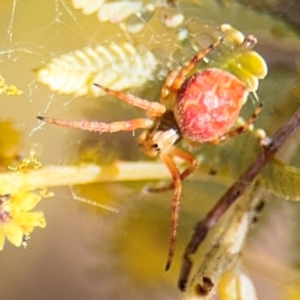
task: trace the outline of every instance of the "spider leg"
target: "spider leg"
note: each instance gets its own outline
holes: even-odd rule
[[[193,173],[197,165],[197,161],[196,158],[187,152],[180,149],[174,148],[173,148],[167,153],[173,157],[178,157],[183,160],[190,164],[189,165],[180,175],[180,180],[182,181],[192,173]],[[175,186],[173,181],[170,185],[164,187],[156,188],[152,188],[148,190],[151,192],[164,192],[172,190]]]
[[[144,129],[151,128],[154,122],[150,119],[144,118],[135,119],[127,121],[114,122],[110,123],[93,122],[85,121],[81,121],[61,120],[57,119],[38,116],[37,118],[43,121],[65,127],[75,128],[80,129],[85,131],[96,132],[101,132],[99,133],[107,132],[112,133],[110,132],[127,131],[133,131],[137,129],[144,128]]]
[[[181,69],[181,67],[178,67],[169,74],[165,82],[163,88],[162,86],[160,101],[162,104],[166,105],[169,100],[170,99],[168,99],[171,93],[173,94],[173,91],[170,89],[174,82],[174,81]]]
[[[185,66],[181,68],[171,87],[173,93],[176,93],[180,88],[183,83],[186,79],[186,77],[199,61],[202,59],[210,52],[220,44],[223,40],[223,38],[219,38],[219,39],[205,49],[202,50],[195,55]]]
[[[110,95],[124,101],[130,105],[135,106],[142,109],[146,111],[147,115],[150,117],[156,117],[160,116],[166,111],[166,107],[162,104],[158,102],[151,102],[128,93],[124,93],[119,91],[115,91],[100,85],[96,83],[94,83],[94,85],[100,88]]]
[[[165,269],[166,271],[170,268],[172,260],[174,253],[175,246],[177,234],[178,222],[179,217],[180,199],[182,188],[181,180],[179,172],[171,156],[166,153],[161,153],[160,156],[161,160],[165,163],[171,173],[175,190],[172,202],[171,228],[171,235],[170,244],[167,261]]]
[[[236,136],[248,130],[251,124],[256,120],[260,113],[262,109],[263,105],[261,102],[258,107],[254,110],[253,114],[251,115],[245,123],[245,124],[234,129],[226,133],[222,136],[215,140],[210,142],[212,144],[218,144],[224,141],[225,139]]]

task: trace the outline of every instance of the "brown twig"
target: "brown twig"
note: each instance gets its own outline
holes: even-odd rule
[[[264,167],[274,156],[290,135],[296,131],[300,125],[300,107],[287,123],[277,131],[266,146],[262,147],[262,152],[257,157],[255,161],[249,167],[228,190],[219,201],[207,215],[204,219],[197,223],[194,233],[185,250],[179,278],[178,282],[178,286],[181,291],[185,290],[189,277],[192,266],[192,262],[190,258],[190,255],[194,254],[207,235],[210,230],[214,226],[227,210],[240,196],[244,194],[247,188]]]

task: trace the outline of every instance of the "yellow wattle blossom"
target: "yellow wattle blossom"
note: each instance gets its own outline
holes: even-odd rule
[[[0,94],[6,94],[8,96],[18,96],[22,94],[23,92],[14,85],[8,85],[5,83],[5,79],[0,75]]]
[[[34,170],[38,169],[42,164],[35,158],[35,152],[31,150],[29,158],[25,158],[15,167],[9,167],[12,171],[17,172],[22,176],[22,184],[19,189],[11,193],[7,193],[7,184],[0,184],[0,204],[0,251],[3,249],[6,237],[13,245],[18,247],[22,245],[26,246],[26,242],[35,227],[39,227],[43,228],[46,226],[46,222],[43,211],[32,211],[42,198],[52,197],[54,195],[45,189],[34,187],[28,183],[28,171],[33,169]]]
[[[40,195],[30,191],[19,192],[19,193],[15,195],[6,195],[0,196],[0,252],[3,248],[4,244],[6,238],[14,245],[18,247],[22,245],[27,239],[32,232],[35,227],[39,227],[44,228],[46,225],[46,223],[43,212],[35,211],[31,211],[39,202],[42,198]]]

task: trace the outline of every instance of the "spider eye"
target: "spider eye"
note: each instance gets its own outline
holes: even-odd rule
[[[155,150],[160,151],[160,149],[157,143],[152,145],[151,144],[151,148]]]

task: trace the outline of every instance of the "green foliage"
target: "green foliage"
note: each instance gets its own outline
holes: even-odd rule
[[[300,169],[286,164],[276,159],[273,159],[272,162],[267,165],[260,176],[260,179],[268,190],[275,195],[283,198],[289,200],[298,201],[300,198]]]

